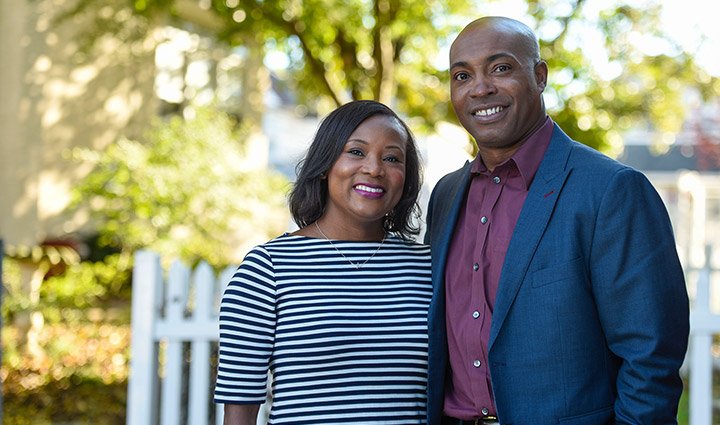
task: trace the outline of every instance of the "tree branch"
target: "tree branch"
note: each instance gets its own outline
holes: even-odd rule
[[[296,18],[287,20],[280,15],[273,14],[271,10],[266,6],[262,6],[255,1],[243,2],[243,4],[247,10],[252,10],[256,8],[261,8],[263,12],[263,17],[282,30],[287,34],[296,36],[300,43],[306,63],[310,68],[311,72],[310,74],[316,78],[320,84],[321,90],[331,97],[337,106],[341,105],[345,103],[349,100],[342,90],[334,88],[326,73],[324,63],[314,55],[302,30],[303,23]]]
[[[375,0],[373,3],[373,11],[375,19],[375,25],[372,32],[374,41],[373,48],[373,58],[377,67],[377,71],[374,77],[373,94],[376,100],[386,104],[391,104],[395,89],[395,71],[396,63],[399,53],[396,49],[397,45],[391,32],[391,23],[397,18],[397,14],[400,5],[397,1],[385,0]]]
[[[562,25],[562,29],[556,38],[552,40],[551,44],[554,44],[563,40],[566,36],[568,32],[569,27],[569,23],[580,15],[585,0],[576,0],[575,7],[573,7],[573,12],[569,15],[559,19],[559,21]]]

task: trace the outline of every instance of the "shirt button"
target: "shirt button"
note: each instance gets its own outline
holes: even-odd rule
[[[482,216],[480,220],[482,224],[483,224],[487,223],[488,219],[486,216]]]
[[[479,265],[478,263],[474,263],[473,266],[473,270],[476,271],[479,269]]]
[[[488,415],[489,411],[488,408],[484,407],[481,409],[481,413],[484,415]]]
[[[495,184],[499,184],[501,182],[501,178],[498,176],[494,176],[492,180]]]
[[[473,363],[474,367],[478,368],[479,367],[481,366],[481,361],[479,360],[475,360]]]
[[[478,311],[473,311],[472,316],[472,317],[476,319],[479,318],[480,314]]]

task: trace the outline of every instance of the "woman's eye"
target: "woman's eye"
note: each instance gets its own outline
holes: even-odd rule
[[[362,151],[363,150],[357,149],[349,149],[347,152],[352,155],[355,155],[360,156],[364,155]]]
[[[385,162],[386,161],[393,163],[399,163],[401,162],[400,158],[399,158],[395,156],[389,156],[385,158]]]

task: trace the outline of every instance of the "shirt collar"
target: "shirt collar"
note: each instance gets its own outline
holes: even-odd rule
[[[520,147],[509,159],[498,166],[501,167],[511,161],[515,163],[524,182],[527,190],[532,182],[547,149],[554,129],[554,124],[551,118],[547,116],[545,122],[533,133],[528,138]],[[471,173],[476,174],[481,174],[489,172],[478,153],[471,166]]]

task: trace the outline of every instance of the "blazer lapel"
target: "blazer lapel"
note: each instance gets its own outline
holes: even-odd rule
[[[556,124],[553,136],[526,198],[511,239],[501,273],[492,319],[489,348],[491,348],[500,330],[527,272],[531,260],[548,223],[565,182],[572,169],[566,168],[571,146],[571,140]]]
[[[437,222],[444,223],[444,227],[438,236],[437,240],[432,240],[433,258],[437,258],[438,264],[437,270],[444,270],[446,262],[451,239],[454,233],[455,226],[461,209],[469,181],[470,168],[471,168],[470,162],[466,162],[460,174],[459,180],[456,184],[452,185],[452,191],[446,196],[438,199],[439,202],[445,201],[444,205],[439,205],[438,211],[441,213],[441,217],[434,218]]]
[[[442,340],[443,346],[446,347],[445,306],[445,269],[450,243],[463,201],[466,190],[469,183],[470,163],[468,162],[460,171],[456,180],[447,185],[448,192],[439,194],[436,200],[437,206],[433,208],[433,222],[443,223],[443,227],[432,234],[430,240],[432,252],[432,271],[433,301],[430,306],[429,315],[431,325],[429,326],[430,338],[436,337]]]

